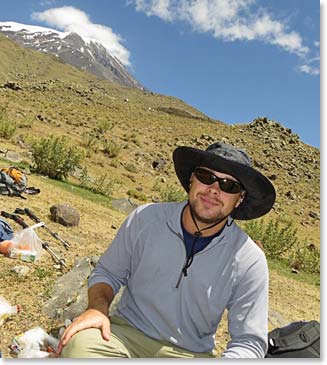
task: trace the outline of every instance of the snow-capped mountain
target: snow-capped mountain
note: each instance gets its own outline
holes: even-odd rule
[[[113,81],[125,86],[143,89],[142,85],[138,81],[134,79],[119,60],[115,57],[109,54],[105,47],[97,41],[84,39],[76,33],[61,32],[50,28],[28,25],[12,22],[0,22],[0,32],[24,47],[55,55],[65,62],[81,69],[92,73],[101,78]]]

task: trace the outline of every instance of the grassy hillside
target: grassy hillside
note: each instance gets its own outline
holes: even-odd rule
[[[68,178],[68,182],[76,186],[56,182],[34,173],[29,176],[29,184],[41,188],[41,195],[29,196],[25,202],[17,198],[0,197],[2,209],[12,212],[17,206],[28,206],[49,222],[49,208],[52,204],[68,202],[80,212],[81,220],[80,226],[68,229],[56,224],[55,229],[73,243],[71,251],[62,252],[71,268],[76,258],[101,254],[115,234],[124,216],[110,208],[110,198],[130,197],[137,204],[161,200],[164,192],[179,191],[180,187],[175,175],[171,157],[174,149],[183,144],[203,148],[215,141],[223,141],[246,149],[252,157],[256,168],[272,179],[277,191],[277,199],[274,209],[265,217],[266,221],[278,217],[297,228],[299,239],[320,246],[319,226],[320,222],[320,157],[319,150],[304,143],[280,122],[268,120],[262,116],[249,124],[236,124],[231,126],[217,120],[213,120],[191,106],[176,98],[123,87],[97,78],[58,61],[55,57],[22,48],[0,35],[0,104],[2,119],[17,127],[11,138],[0,137],[0,156],[3,166],[13,164],[6,159],[7,151],[15,151],[22,157],[24,166],[32,165],[31,147],[33,140],[51,135],[67,137],[71,145],[84,150],[86,156],[82,163],[84,174],[94,183],[105,175],[108,190],[112,189],[109,197],[95,195],[77,187],[81,183],[83,174],[80,170]],[[43,325],[48,330],[60,325],[56,322],[45,318],[41,311],[42,305],[49,297],[54,280],[61,274],[53,268],[48,256],[44,254],[39,264],[31,267],[30,276],[18,279],[9,270],[17,263],[1,256],[0,282],[2,294],[13,303],[19,301],[23,306],[22,314],[6,324],[0,343],[2,353],[14,335],[37,325]],[[273,267],[271,289],[271,309],[277,310],[290,320],[319,318],[319,288],[283,275]],[[161,158],[165,162],[161,169],[153,168],[153,162]],[[227,340],[226,331],[223,326],[222,342]],[[40,274],[42,270],[46,271],[45,275]]]

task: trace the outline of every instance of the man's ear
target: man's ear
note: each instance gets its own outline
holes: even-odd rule
[[[194,172],[193,172],[190,178],[189,182],[189,186],[190,188],[194,179]]]
[[[240,195],[239,199],[236,204],[235,206],[236,208],[239,207],[242,202],[243,201],[246,194],[245,190],[244,192],[243,190]]]

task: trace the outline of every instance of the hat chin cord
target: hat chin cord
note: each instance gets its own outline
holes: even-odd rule
[[[194,235],[198,236],[202,236],[202,231],[210,229],[214,227],[219,224],[227,218],[227,223],[225,224],[229,227],[233,224],[234,220],[234,218],[233,217],[229,223],[228,221],[228,217],[237,212],[238,207],[234,207],[231,213],[222,218],[221,217],[218,221],[211,225],[202,229],[199,229],[198,225],[194,216],[194,212],[188,200],[188,203],[190,211],[190,212],[193,222],[197,230],[194,233]]]
[[[197,230],[193,233],[196,236],[202,236],[202,231],[204,231],[212,228],[219,224],[229,216],[226,216],[222,218],[221,218],[216,222],[213,224],[207,227],[200,229],[194,216],[194,213],[192,208],[189,202],[188,203],[189,207],[191,216],[194,224]]]
[[[194,215],[193,209],[192,209],[190,204],[188,200],[188,204],[193,222],[197,230],[193,233],[195,237],[192,243],[190,255],[188,256],[185,264],[183,268],[182,267],[182,271],[185,277],[187,276],[187,271],[193,262],[194,256],[195,245],[198,239],[198,238],[202,236],[202,232],[209,229],[214,227],[219,224],[226,219],[229,215],[226,216],[218,220],[218,221],[211,225],[207,227],[200,229],[199,228],[195,218]],[[229,224],[227,220],[226,226],[231,226],[234,220],[233,218]],[[234,208],[233,213],[237,208]]]

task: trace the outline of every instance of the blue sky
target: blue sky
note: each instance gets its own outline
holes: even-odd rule
[[[266,116],[290,128],[307,144],[320,147],[320,2],[316,0],[124,0],[12,0],[8,1],[2,0],[0,7],[0,21],[11,21],[48,27],[63,31],[76,31],[85,36],[102,41],[109,51],[121,59],[138,81],[151,91],[180,98],[209,116],[229,124],[248,123],[259,116]]]

